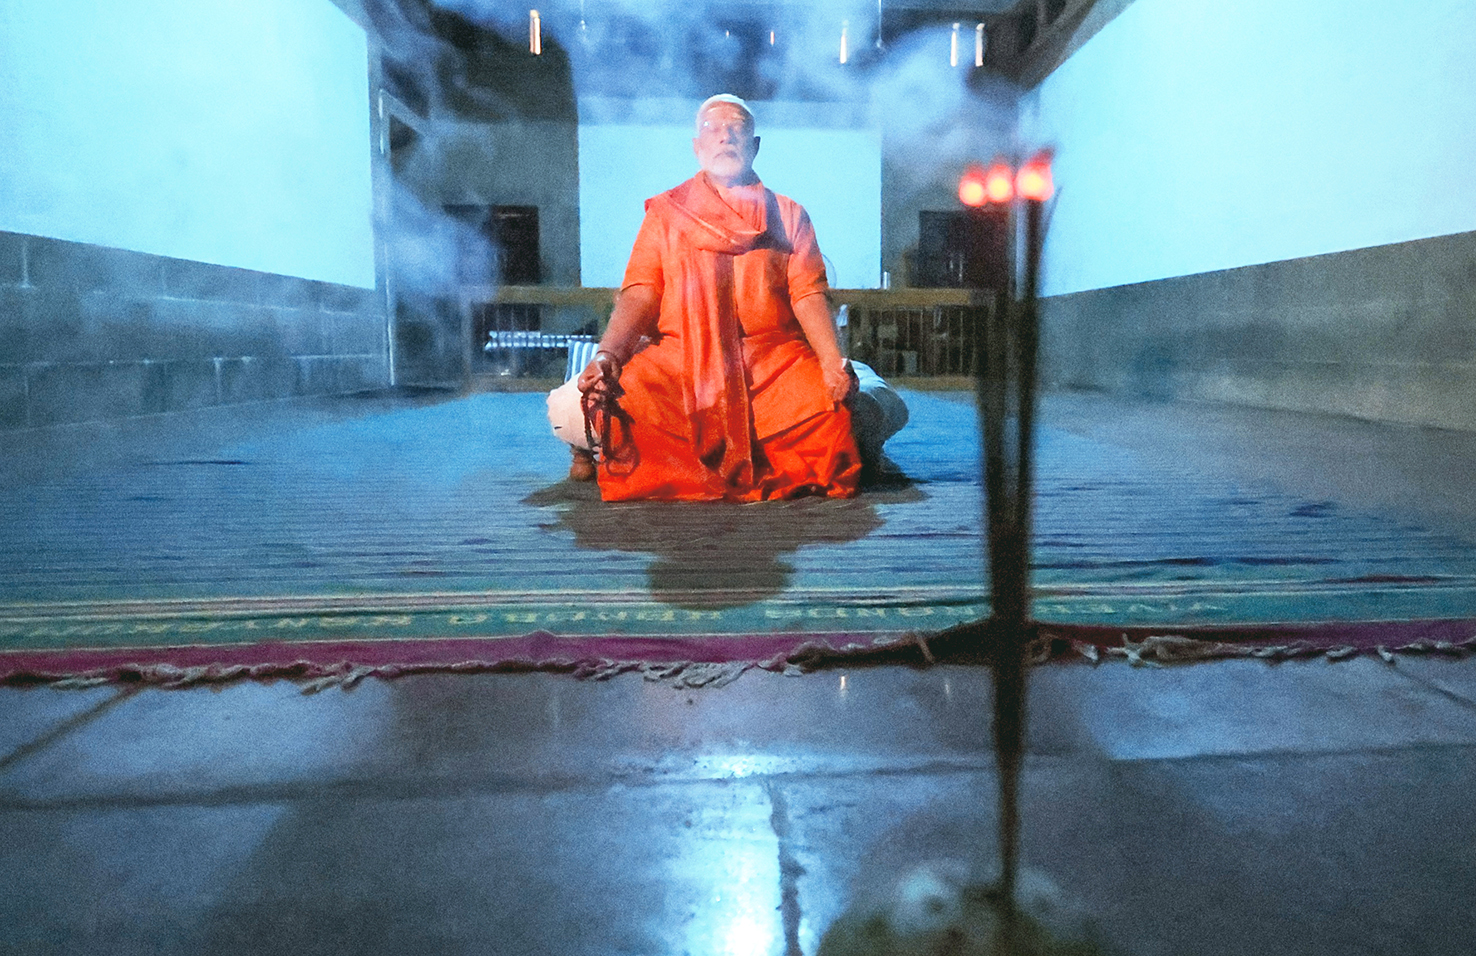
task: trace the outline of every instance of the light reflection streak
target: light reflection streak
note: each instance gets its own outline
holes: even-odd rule
[[[773,925],[766,925],[754,915],[750,913],[733,921],[729,926],[724,941],[724,947],[720,952],[734,956],[748,956],[772,951],[776,936]]]
[[[780,903],[779,844],[770,822],[771,806],[760,788],[750,785],[713,791],[713,799],[696,807],[693,825],[674,849],[668,886],[685,884],[691,888],[692,918],[684,927],[680,950],[717,956],[758,956],[782,951],[783,930]],[[727,760],[734,773],[740,775],[746,765],[745,758],[735,756]]]

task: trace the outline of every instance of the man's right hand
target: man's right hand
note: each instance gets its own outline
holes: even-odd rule
[[[584,394],[602,385],[611,386],[618,384],[621,372],[621,364],[613,354],[602,349],[586,367],[579,377],[577,387]]]

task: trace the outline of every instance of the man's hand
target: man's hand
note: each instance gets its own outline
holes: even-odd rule
[[[827,396],[836,407],[848,399],[858,386],[848,362],[839,349],[835,327],[826,296],[813,293],[793,303],[794,314],[799,322],[809,344],[820,364]]]
[[[601,349],[580,375],[576,385],[583,394],[602,386],[607,388],[618,383],[621,372],[621,364],[614,354]]]
[[[828,396],[837,405],[846,402],[859,387],[859,381],[849,361],[843,360],[838,364],[822,364],[822,372]]]

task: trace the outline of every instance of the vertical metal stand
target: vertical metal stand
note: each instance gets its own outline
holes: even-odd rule
[[[998,889],[1006,918],[1003,943],[1012,940],[1019,855],[1019,779],[1025,747],[1026,654],[1035,629],[1030,619],[1030,523],[1033,494],[1033,450],[1039,329],[1037,302],[1043,202],[1028,200],[974,209],[980,246],[976,251],[984,262],[997,261],[1000,267],[980,266],[979,273],[994,280],[996,293],[976,343],[978,405],[983,441],[985,505],[991,614],[982,631],[995,677],[994,738],[1000,775],[999,794],[1001,877]]]

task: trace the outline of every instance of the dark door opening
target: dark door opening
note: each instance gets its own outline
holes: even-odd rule
[[[533,285],[541,282],[540,242],[538,208],[534,206],[493,206],[490,217],[492,245],[499,257],[502,282],[509,285]]]
[[[444,207],[447,214],[471,229],[476,238],[463,247],[458,266],[458,281],[470,285],[535,285],[541,282],[540,240],[538,207],[518,205],[484,205],[452,204]]]
[[[992,216],[962,211],[919,211],[919,241],[911,285],[921,288],[966,288],[1002,290],[1008,282],[1008,275],[1001,267],[1008,222],[1002,215]]]

